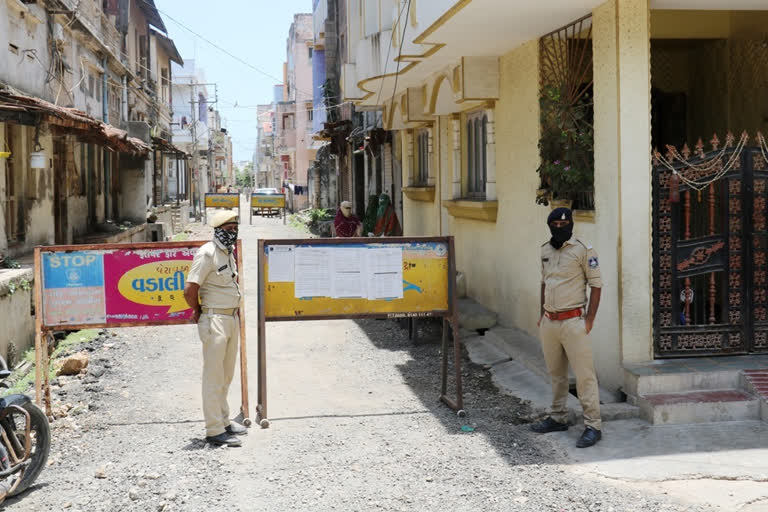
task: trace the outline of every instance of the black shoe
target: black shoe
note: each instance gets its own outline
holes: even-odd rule
[[[225,445],[229,447],[241,447],[241,441],[230,434],[226,432],[220,434],[215,436],[208,436],[205,438],[207,442],[214,445],[219,446]]]
[[[567,431],[570,426],[566,423],[560,423],[554,420],[550,416],[544,420],[540,422],[531,425],[531,430],[540,434],[553,432],[558,431]]]
[[[225,429],[227,434],[234,435],[244,435],[248,433],[248,429],[246,427],[235,422],[231,422]]]
[[[581,436],[576,443],[576,448],[583,448],[590,447],[597,443],[601,438],[601,431],[593,428],[594,427],[587,426]]]

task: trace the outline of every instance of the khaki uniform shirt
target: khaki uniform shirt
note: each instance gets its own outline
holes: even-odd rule
[[[545,286],[544,309],[550,312],[559,312],[584,307],[587,303],[586,285],[595,288],[603,287],[597,254],[591,245],[586,245],[576,239],[572,238],[564,243],[560,249],[556,249],[548,242],[543,245],[541,251],[542,275],[542,282]]]
[[[195,255],[187,278],[188,282],[197,283],[200,287],[199,294],[203,308],[238,308],[240,301],[240,292],[237,280],[238,272],[234,256],[219,248],[212,240],[200,247]]]

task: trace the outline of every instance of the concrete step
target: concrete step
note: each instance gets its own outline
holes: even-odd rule
[[[666,393],[656,393],[639,396],[638,401],[641,417],[654,425],[673,424],[704,423],[730,421],[755,420],[760,418],[760,404],[757,397],[743,390],[730,388],[732,389],[713,389]]]
[[[744,383],[743,388],[748,391],[758,396],[760,400],[760,419],[763,421],[768,421],[768,369],[761,369],[759,370],[746,370],[743,372],[744,376]]]
[[[459,320],[460,327],[473,331],[490,329],[496,325],[498,316],[495,312],[489,310],[471,298],[463,298],[458,300]]]
[[[680,390],[697,391],[710,390],[737,389],[742,387],[741,368],[724,368],[720,370],[695,371],[691,369],[657,372],[653,363],[641,365],[625,365],[625,387],[624,392],[632,398],[648,395],[679,392]],[[664,367],[659,365],[659,369]]]
[[[533,410],[530,420],[533,420],[546,414],[552,400],[552,392],[548,373],[543,375],[517,360],[511,358],[509,346],[503,342],[502,338],[486,335],[480,336],[463,330],[462,342],[466,347],[470,358],[473,362],[490,368],[493,382],[501,392],[514,396],[529,403]],[[627,403],[601,403],[601,414],[603,421],[609,421],[639,417],[639,408]],[[575,424],[582,421],[582,410],[577,397],[569,394],[567,400],[570,421]]]

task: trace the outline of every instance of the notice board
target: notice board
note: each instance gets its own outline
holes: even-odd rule
[[[90,327],[109,327],[143,325],[161,325],[191,322],[192,311],[186,303],[183,293],[187,275],[196,251],[206,241],[185,241],[138,244],[107,244],[79,246],[55,246],[38,248],[41,272],[42,327],[76,329]]]
[[[339,238],[260,240],[258,252],[258,394],[256,412],[257,421],[264,428],[269,426],[267,407],[267,387],[266,322],[337,319],[442,317],[443,322],[440,400],[463,416],[461,373],[461,352],[458,331],[454,246],[453,237],[389,237],[385,238]],[[453,369],[455,373],[456,399],[447,396],[450,343],[449,338],[453,338]]]
[[[265,240],[260,248],[263,264],[264,313],[266,320],[293,320],[327,318],[428,316],[448,316],[451,312],[449,241],[440,238],[408,239],[389,238],[345,239],[331,239],[289,240]]]

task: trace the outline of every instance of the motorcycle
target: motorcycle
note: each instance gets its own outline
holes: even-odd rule
[[[20,494],[31,486],[45,466],[49,454],[51,441],[49,422],[44,412],[33,403],[29,397],[23,394],[13,394],[0,398],[0,504],[8,497]],[[0,356],[0,389],[9,387],[5,381],[11,374],[4,359]]]

